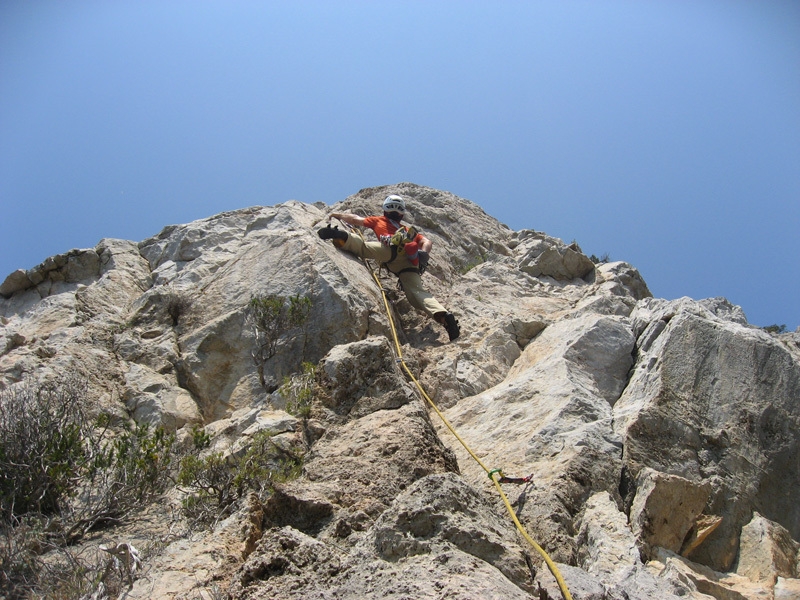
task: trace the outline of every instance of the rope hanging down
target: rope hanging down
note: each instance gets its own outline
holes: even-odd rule
[[[567,586],[556,565],[543,548],[532,539],[520,522],[510,502],[500,486],[501,483],[528,483],[533,475],[523,478],[511,478],[503,476],[502,469],[490,470],[472,450],[447,419],[414,375],[404,360],[387,294],[375,270],[370,268],[370,272],[382,295],[386,312],[390,325],[398,362],[423,397],[437,414],[445,425],[474,460],[480,465],[494,485],[515,525],[520,533],[525,539],[542,557],[556,580],[564,600],[573,600]],[[357,233],[364,239],[360,229]],[[353,230],[347,224],[343,222],[348,229]]]

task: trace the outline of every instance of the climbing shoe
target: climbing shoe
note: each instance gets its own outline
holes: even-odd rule
[[[458,322],[453,314],[448,312],[444,313],[440,312],[434,315],[434,319],[438,322],[444,325],[449,337],[450,342],[456,339],[460,336],[460,328]]]
[[[445,327],[447,331],[450,341],[457,339],[460,335],[460,328],[458,322],[455,317],[452,313],[447,313],[445,316]]]
[[[318,236],[323,240],[327,240],[329,239],[346,241],[348,238],[347,232],[339,230],[337,225],[335,228],[328,225],[323,228],[318,230]]]

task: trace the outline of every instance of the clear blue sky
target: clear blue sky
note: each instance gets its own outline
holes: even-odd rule
[[[93,247],[103,236],[142,241],[164,227],[251,205],[270,205],[289,200],[336,202],[364,187],[408,181],[446,190],[471,200],[514,229],[532,228],[580,244],[585,253],[630,262],[641,271],[655,297],[724,297],[742,306],[752,324],[800,326],[800,6],[796,0],[375,1],[1,0],[0,13],[0,278],[72,248]]]

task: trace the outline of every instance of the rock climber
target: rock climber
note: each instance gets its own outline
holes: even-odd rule
[[[444,326],[451,342],[460,336],[460,328],[455,316],[444,308],[431,293],[423,287],[421,276],[427,269],[432,242],[413,227],[400,224],[407,209],[404,200],[399,195],[389,195],[383,202],[383,216],[362,217],[351,213],[332,213],[329,218],[336,218],[352,226],[363,226],[372,229],[378,238],[377,242],[366,242],[358,235],[352,235],[329,224],[318,231],[319,237],[324,240],[331,239],[338,248],[352,253],[362,258],[375,260],[386,266],[389,271],[398,276],[402,287],[411,305],[422,311]]]

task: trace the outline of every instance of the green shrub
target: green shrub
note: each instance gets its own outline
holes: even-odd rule
[[[304,418],[308,418],[311,414],[311,407],[314,395],[314,387],[316,372],[316,365],[305,361],[302,365],[302,373],[291,376],[286,376],[282,385],[277,392],[286,400],[286,411],[292,415]]]
[[[251,354],[259,370],[261,384],[265,386],[264,364],[276,354],[278,342],[283,336],[295,337],[302,334],[305,347],[305,326],[309,317],[312,304],[311,299],[298,294],[287,298],[279,295],[270,294],[253,296],[248,305],[247,319],[253,328],[257,345]]]
[[[69,538],[80,537],[99,527],[121,523],[133,512],[141,508],[163,492],[171,481],[169,477],[173,457],[172,450],[175,440],[174,434],[167,434],[163,428],[140,425],[134,427],[126,427],[120,432],[115,432],[106,438],[108,430],[87,440],[91,460],[87,463],[84,475],[85,482],[72,505],[70,520],[72,524],[67,533]]]
[[[211,437],[205,430],[205,429],[195,424],[192,428],[191,432],[194,450],[202,450],[209,447],[211,443]]]
[[[606,253],[599,257],[593,254],[589,257],[591,261],[595,264],[604,264],[610,262],[610,254]]]
[[[778,325],[775,324],[762,328],[766,331],[770,333],[775,333],[777,334],[786,332],[787,328],[785,324]]]
[[[467,273],[476,267],[483,263],[487,261],[489,257],[487,253],[483,252],[475,256],[470,260],[459,265],[458,272],[463,275]]]
[[[87,459],[84,442],[88,427],[83,405],[86,386],[73,378],[57,384],[38,385],[30,383],[23,383],[0,392],[0,514],[7,523],[15,517],[29,513],[56,514],[62,509],[65,499],[75,491]]]
[[[185,292],[181,292],[171,289],[167,292],[166,299],[166,306],[167,312],[171,319],[173,327],[177,326],[181,317],[188,312],[192,305],[192,298]]]
[[[163,429],[140,426],[111,431],[109,417],[102,415],[94,421],[87,418],[84,405],[87,385],[78,378],[66,378],[51,384],[22,383],[0,392],[0,540],[0,597],[11,598],[34,597],[78,597],[98,583],[103,575],[98,566],[88,563],[71,549],[72,545],[94,529],[123,522],[131,513],[141,508],[164,490],[169,483],[174,436],[166,434]]]
[[[238,463],[236,475],[234,482],[243,496],[249,489],[263,495],[272,492],[275,484],[295,479],[299,476],[302,468],[303,454],[301,450],[288,450],[276,444],[273,439],[273,434],[266,432],[259,432],[254,436],[246,453]]]
[[[226,457],[217,452],[201,457],[193,454],[182,459],[177,481],[179,485],[188,488],[188,494],[183,502],[183,509],[186,516],[198,523],[209,525],[232,513],[238,501],[252,491],[261,495],[270,494],[275,484],[298,477],[302,464],[302,453],[284,450],[273,441],[271,433],[261,432],[253,436],[250,446],[242,457],[230,456]]]

